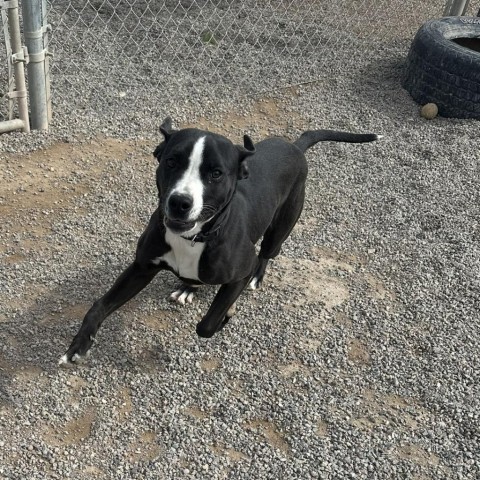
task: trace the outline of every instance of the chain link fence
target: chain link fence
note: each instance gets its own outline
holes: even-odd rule
[[[403,46],[406,53],[412,38],[419,26],[428,19],[441,16],[445,7],[445,0],[412,1],[378,0],[257,0],[50,0],[47,6],[48,21],[51,26],[50,49],[54,54],[52,65],[52,95],[54,106],[62,105],[62,112],[90,107],[98,108],[126,98],[134,103],[136,98],[150,99],[152,106],[166,96],[183,95],[187,92],[223,94],[247,94],[263,92],[354,72],[360,57],[386,57],[393,47]],[[7,83],[6,64],[0,66],[0,89]],[[5,46],[0,42],[0,59],[6,59]],[[5,102],[1,102],[0,117],[5,114]]]

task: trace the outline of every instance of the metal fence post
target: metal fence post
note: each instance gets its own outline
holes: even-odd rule
[[[24,63],[26,62],[25,53],[21,43],[18,8],[18,0],[0,2],[0,7],[7,10],[8,24],[8,28],[11,41],[11,51],[7,46],[7,52],[11,53],[9,60],[13,65],[15,81],[15,91],[10,91],[11,85],[9,85],[9,91],[8,95],[10,99],[16,98],[18,105],[18,111],[20,119],[11,119],[7,121],[0,122],[0,133],[21,129],[25,132],[30,132],[27,98],[27,94],[25,84]]]
[[[42,13],[42,0],[23,0],[22,7],[25,42],[27,47],[29,56],[28,73],[28,86],[30,102],[32,129],[48,130],[48,116],[45,69],[45,60],[46,50],[44,49],[43,40],[44,33]]]
[[[48,45],[49,37],[48,35],[51,31],[51,27],[48,23],[47,12],[47,0],[42,0],[42,26],[44,33],[43,41],[43,45],[45,52],[45,78],[46,90],[47,112],[47,118],[49,125],[52,119],[52,104],[50,84],[51,74],[51,68],[50,59],[53,55],[48,49]]]
[[[469,0],[448,0],[444,12],[444,16],[460,16],[464,15],[469,5]]]

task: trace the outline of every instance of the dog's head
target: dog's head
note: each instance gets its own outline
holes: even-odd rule
[[[251,139],[245,134],[244,139],[244,146],[235,145],[223,136],[195,129],[185,129],[177,131],[172,129],[171,118],[166,118],[160,128],[165,140],[155,149],[154,154],[159,163],[156,178],[161,208],[163,212],[165,225],[175,233],[190,233],[215,216],[230,200],[235,190],[237,181],[248,177],[246,158],[256,152]]]

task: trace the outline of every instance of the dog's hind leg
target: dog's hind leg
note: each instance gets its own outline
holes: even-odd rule
[[[217,332],[223,329],[225,326],[235,314],[236,310],[236,301],[230,308],[227,312],[224,319],[220,325],[217,330]]]
[[[278,210],[272,222],[264,234],[258,257],[258,264],[254,274],[249,284],[249,288],[253,290],[260,288],[263,280],[267,265],[269,260],[274,258],[280,253],[282,245],[290,234],[302,212],[305,193],[303,184],[300,184],[298,188],[294,189],[286,201]]]
[[[269,260],[268,258],[264,258],[259,255],[259,262],[257,267],[249,283],[248,288],[252,290],[260,289],[266,269]]]

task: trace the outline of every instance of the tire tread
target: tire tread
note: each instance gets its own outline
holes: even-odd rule
[[[403,85],[415,101],[421,104],[434,103],[438,106],[439,114],[445,117],[480,119],[480,53],[459,46],[445,37],[445,31],[453,25],[457,28],[461,20],[456,17],[449,17],[444,19],[431,21],[422,26],[413,40],[406,62],[405,75]],[[477,30],[480,38],[480,24],[467,24],[465,28]]]

